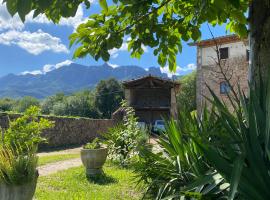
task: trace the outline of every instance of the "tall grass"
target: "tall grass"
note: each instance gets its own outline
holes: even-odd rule
[[[38,176],[36,168],[37,166],[37,157],[35,153],[30,151],[29,150],[26,154],[22,154],[20,148],[12,148],[9,146],[5,146],[1,145],[0,148],[0,182],[2,182],[9,185],[21,185],[26,183],[31,182]]]

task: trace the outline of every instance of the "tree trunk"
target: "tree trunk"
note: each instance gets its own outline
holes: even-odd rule
[[[269,73],[270,67],[270,0],[253,0],[250,6],[249,15],[249,25],[250,31],[249,35],[250,47],[250,61],[251,61],[250,65],[249,78],[252,89],[255,87],[255,84],[259,84],[261,76],[264,86],[266,86],[267,81],[270,77]]]

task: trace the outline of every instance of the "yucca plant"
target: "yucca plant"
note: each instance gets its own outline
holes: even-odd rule
[[[237,98],[234,96],[228,96],[234,109],[234,112],[229,111],[227,105],[223,102],[211,91],[213,98],[211,102],[217,109],[216,115],[218,119],[222,121],[222,124],[225,130],[225,134],[219,135],[217,137],[220,143],[210,140],[205,140],[201,137],[193,139],[196,142],[211,166],[230,184],[228,199],[266,200],[270,198],[270,192],[268,188],[270,181],[270,146],[269,142],[270,132],[270,120],[269,116],[270,112],[270,80],[267,86],[261,84],[251,88],[248,99],[243,92]]]
[[[219,198],[223,197],[227,190],[228,186],[218,172],[211,167],[204,157],[202,153],[193,139],[200,137],[204,134],[204,138],[215,137],[215,133],[221,129],[219,119],[213,114],[209,114],[205,109],[205,114],[200,122],[195,116],[188,112],[181,112],[177,121],[172,120],[166,122],[165,133],[159,138],[158,147],[142,147],[139,156],[139,161],[135,171],[138,175],[139,182],[143,182],[149,186],[145,196],[158,199],[180,199],[178,198],[186,199]]]

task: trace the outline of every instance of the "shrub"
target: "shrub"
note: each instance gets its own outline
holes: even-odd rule
[[[25,114],[15,120],[10,122],[9,128],[5,132],[4,130],[3,138],[0,144],[0,181],[10,185],[18,185],[27,183],[33,181],[37,177],[37,173],[36,169],[37,165],[37,158],[36,154],[37,146],[40,142],[44,142],[46,140],[40,136],[41,131],[45,129],[53,126],[53,123],[43,118],[39,118],[38,116],[40,109],[37,107],[32,106],[26,110]]]
[[[148,185],[148,189],[145,194],[145,196],[157,199],[162,199],[171,196],[176,197],[170,199],[178,199],[182,196],[188,199],[204,198],[208,198],[212,197],[219,198],[224,195],[225,191],[219,189],[224,183],[223,178],[215,171],[211,167],[200,150],[193,138],[204,137],[202,138],[214,137],[217,131],[222,131],[220,124],[215,115],[205,115],[201,122],[190,112],[180,112],[178,120],[166,121],[165,130],[164,134],[160,136],[158,144],[154,146],[150,145],[141,147],[139,155],[139,160],[135,166],[138,181]],[[209,182],[195,187],[189,186],[201,177],[205,177]]]
[[[0,111],[4,111],[4,112],[8,111],[12,111],[13,107],[15,106],[16,100],[14,100],[10,98],[4,98],[0,99]]]
[[[13,121],[10,121],[9,127],[4,133],[3,141],[4,145],[6,145],[10,146],[14,149],[17,145],[18,146],[22,149],[22,153],[23,152],[33,151],[37,149],[37,145],[42,142],[46,142],[45,138],[41,137],[41,132],[45,129],[51,128],[53,126],[53,122],[43,118],[39,118],[38,115],[40,111],[39,107],[31,106],[31,107],[27,109],[25,113],[20,117]]]
[[[145,131],[139,128],[137,120],[133,108],[127,106],[127,102],[123,101],[122,106],[126,114],[125,115],[123,120],[123,124],[120,124],[110,129],[109,130],[104,136],[109,149],[109,157],[115,161],[119,161],[121,166],[127,166],[130,161],[130,158],[136,155],[137,151],[136,151],[138,146],[141,145],[146,142],[146,138],[147,138]]]
[[[102,145],[101,146],[101,142],[99,138],[95,138],[92,142],[88,143],[82,147],[85,149],[100,149]]]
[[[249,90],[249,99],[244,94],[236,95],[233,94],[228,96],[232,106],[234,108],[234,112],[230,112],[226,104],[223,102],[211,91],[213,98],[212,102],[217,108],[216,116],[221,120],[226,134],[216,135],[220,142],[204,141],[194,139],[198,144],[205,157],[216,171],[220,173],[225,180],[230,184],[230,192],[227,199],[265,200],[270,199],[270,192],[268,186],[270,183],[270,158],[269,154],[270,150],[269,140],[270,125],[269,121],[270,105],[269,107],[270,99],[270,82],[266,85],[257,85]]]
[[[13,107],[14,111],[22,113],[26,111],[26,110],[32,106],[36,106],[39,107],[40,105],[40,104],[39,100],[33,97],[27,96],[25,97],[24,97],[18,100],[15,106]]]

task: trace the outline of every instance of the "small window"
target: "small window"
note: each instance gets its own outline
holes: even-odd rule
[[[228,82],[224,81],[220,83],[220,94],[228,94],[230,91],[230,86]]]
[[[250,50],[247,49],[246,52],[246,60],[249,61],[250,54]]]
[[[228,48],[228,47],[224,48],[220,48],[219,51],[220,55],[220,59],[227,59],[229,57]]]

